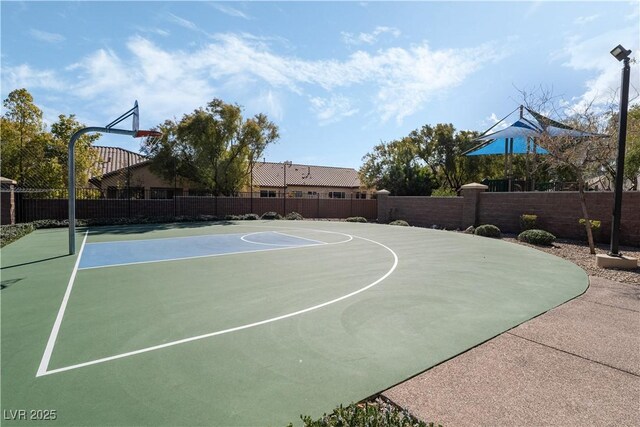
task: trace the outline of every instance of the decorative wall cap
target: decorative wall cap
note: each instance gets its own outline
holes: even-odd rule
[[[472,183],[466,184],[461,187],[462,190],[476,189],[477,190],[488,190],[489,187],[486,185],[473,182],[475,183]]]
[[[5,184],[10,184],[14,185],[17,184],[17,181],[8,178],[2,177],[0,177],[0,183]]]
[[[378,190],[376,193],[376,194],[381,195],[388,195],[391,193],[387,190],[383,189],[382,190]]]

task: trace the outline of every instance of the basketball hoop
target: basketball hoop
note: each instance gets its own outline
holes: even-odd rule
[[[132,136],[135,138],[146,138],[146,140],[149,145],[153,145],[154,144],[161,138],[163,134],[160,132],[152,130],[139,130]]]
[[[68,168],[68,188],[69,194],[68,201],[69,223],[69,254],[75,254],[75,204],[76,200],[75,195],[75,143],[81,135],[91,132],[107,133],[131,136],[135,138],[147,138],[147,144],[154,144],[162,137],[162,133],[154,130],[139,130],[139,107],[136,100],[133,107],[129,110],[104,127],[87,127],[80,129],[73,134],[69,140],[67,164]],[[131,130],[117,128],[113,127],[130,117],[132,118],[132,123]]]

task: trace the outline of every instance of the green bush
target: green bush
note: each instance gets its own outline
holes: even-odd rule
[[[366,218],[357,216],[358,217],[349,217],[344,220],[347,222],[354,222],[363,223],[367,223],[367,222]]]
[[[484,224],[486,225],[481,225],[475,229],[474,234],[485,237],[496,238],[501,238],[501,232],[499,228],[494,225],[488,224]]]
[[[536,227],[537,219],[537,215],[531,214],[522,214],[520,217],[520,222],[521,230],[523,231],[533,229],[537,228]]]
[[[68,227],[68,220],[37,220],[32,222],[35,229],[57,228]],[[86,221],[82,220],[77,220],[76,223],[81,226],[86,224]]]
[[[449,188],[437,188],[432,191],[431,196],[434,197],[450,197],[457,196],[457,194],[456,190]]]
[[[266,220],[277,220],[282,219],[282,216],[279,214],[275,212],[265,212],[261,217],[261,219]]]
[[[224,219],[228,221],[233,220],[241,220],[242,218],[241,216],[237,215],[226,215]]]
[[[304,220],[304,217],[300,214],[296,212],[289,212],[285,217],[286,220]]]
[[[9,244],[34,231],[36,227],[31,223],[24,223],[26,224],[4,225],[0,226],[0,247],[4,247],[4,246]]]
[[[530,229],[524,231],[517,236],[517,240],[524,242],[536,245],[547,246],[551,245],[555,241],[556,237],[552,234],[544,230],[536,229]]]
[[[409,224],[407,221],[401,220],[395,220],[391,222],[390,221],[389,225],[402,226],[409,226]]]
[[[242,215],[242,219],[245,220],[256,220],[260,219],[259,215],[253,213],[249,213],[249,214]]]
[[[401,410],[394,406],[384,402],[369,402],[361,404],[354,404],[344,407],[341,405],[337,408],[329,415],[325,414],[318,420],[314,420],[309,416],[301,416],[304,427],[344,427],[351,426],[406,427],[435,427],[434,423],[427,423],[417,420],[406,411]]]

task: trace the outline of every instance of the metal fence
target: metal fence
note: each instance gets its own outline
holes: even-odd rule
[[[361,216],[373,221],[377,216],[377,200],[362,199],[355,195],[330,193],[304,194],[297,198],[295,193],[288,193],[285,198],[282,192],[270,191],[266,192],[240,193],[233,196],[217,196],[201,192],[193,192],[183,195],[179,189],[147,190],[131,187],[122,189],[111,189],[103,190],[92,188],[76,189],[76,219],[126,218],[147,217],[152,218],[208,215],[223,218],[232,215],[242,215],[252,213],[260,215],[266,212],[276,212],[284,216],[289,213],[296,212],[307,218],[344,218],[354,216]],[[26,191],[18,190],[15,194],[15,210],[16,222],[28,222],[36,220],[51,219],[62,220],[68,218],[68,191],[64,189],[50,189],[48,190]]]
[[[578,187],[576,182],[563,182],[559,181],[549,182],[538,182],[534,183],[530,181],[518,180],[512,179],[511,182],[507,179],[485,179],[480,182],[489,187],[488,192],[501,192],[540,191],[577,191]]]

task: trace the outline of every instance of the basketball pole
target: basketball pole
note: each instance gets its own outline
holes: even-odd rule
[[[76,251],[75,244],[75,207],[76,202],[75,185],[75,144],[80,137],[86,133],[95,132],[117,134],[126,135],[135,137],[138,132],[134,130],[126,130],[103,127],[86,127],[75,132],[70,139],[68,150],[68,211],[69,233],[69,255],[74,255]]]

